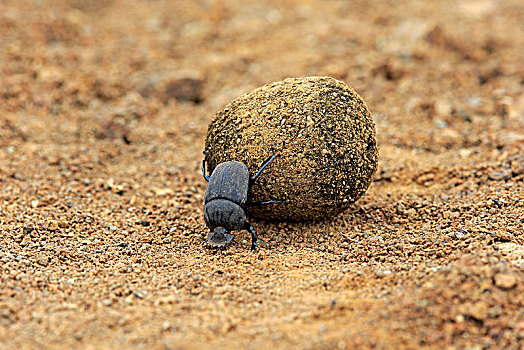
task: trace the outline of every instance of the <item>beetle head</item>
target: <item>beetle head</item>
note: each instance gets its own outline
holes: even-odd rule
[[[232,241],[234,237],[234,235],[229,233],[225,228],[221,227],[216,227],[213,231],[209,232],[208,235],[207,241],[212,245],[216,247],[220,247],[224,246]]]

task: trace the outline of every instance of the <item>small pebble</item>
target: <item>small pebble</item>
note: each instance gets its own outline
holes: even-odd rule
[[[507,273],[497,273],[494,278],[496,286],[505,289],[510,289],[514,287],[517,283],[517,279],[513,274]]]

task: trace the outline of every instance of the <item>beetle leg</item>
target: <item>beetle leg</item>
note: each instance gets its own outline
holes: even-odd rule
[[[256,232],[252,226],[246,222],[243,227],[243,229],[248,230],[251,234],[252,237],[251,250],[256,252],[258,247],[257,238],[258,240]]]
[[[249,202],[244,205],[249,206],[256,206],[269,204],[280,203],[284,203],[287,201],[285,200],[266,200],[268,201],[254,202]]]
[[[204,179],[208,182],[209,182],[209,177],[210,176],[206,175],[205,163],[207,158],[206,153],[206,151],[204,151],[204,158],[201,163],[201,168]]]
[[[261,166],[257,172],[251,179],[252,182],[254,182],[258,177],[264,169],[276,156],[277,155],[273,155],[265,161]]]

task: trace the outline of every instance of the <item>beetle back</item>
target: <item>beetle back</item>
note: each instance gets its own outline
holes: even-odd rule
[[[240,162],[234,161],[229,161],[220,164],[215,168],[210,177],[208,185],[206,189],[204,201],[206,204],[215,199],[226,199],[235,203],[241,206],[245,204],[247,200],[247,196],[249,188],[249,171],[246,165]]]

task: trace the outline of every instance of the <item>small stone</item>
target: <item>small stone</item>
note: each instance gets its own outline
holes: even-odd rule
[[[155,188],[154,191],[156,196],[160,196],[159,197],[174,193],[172,192],[174,191],[170,188]]]
[[[111,306],[112,304],[112,300],[110,299],[103,299],[102,302],[103,305],[106,306]]]
[[[417,213],[416,209],[412,208],[411,208],[407,210],[406,213],[409,217],[414,217]]]
[[[190,290],[190,292],[192,295],[196,295],[200,294],[203,290],[203,287],[200,285],[198,285],[194,287]]]
[[[60,159],[56,157],[50,157],[48,160],[48,164],[54,166],[59,165],[60,163]]]
[[[49,222],[48,226],[48,230],[51,231],[56,231],[59,227],[59,225],[57,221],[56,221],[53,220]]]
[[[204,87],[204,78],[200,72],[189,70],[178,70],[174,71],[163,71],[151,73],[150,72],[137,74],[133,79],[135,82],[137,91],[145,98],[156,97],[167,103],[171,100],[176,100],[182,102],[186,102],[201,103],[204,99],[203,89]]]
[[[473,97],[469,97],[467,100],[468,105],[473,108],[476,108],[482,105],[483,102],[481,97],[477,96],[471,96]]]
[[[159,306],[157,305],[170,304],[174,304],[178,302],[178,300],[174,295],[170,295],[168,296],[162,297],[156,300],[155,299],[154,305]]]
[[[517,283],[517,279],[514,274],[508,273],[499,273],[497,274],[496,274],[494,279],[495,281],[495,285],[500,288],[506,289],[510,289],[514,287]]]
[[[176,80],[167,83],[164,92],[166,101],[170,99],[175,99],[179,101],[189,101],[195,103],[199,103],[202,101],[202,97],[203,81],[199,79],[187,78],[184,78]]]
[[[448,126],[447,122],[444,121],[439,119],[435,119],[434,124],[435,122],[435,124],[438,128],[443,129],[447,127]]]
[[[106,183],[108,189],[117,194],[121,195],[124,193],[125,189],[123,185],[115,184],[113,179],[111,177]]]
[[[490,0],[472,0],[468,1],[462,1],[458,2],[458,8],[460,12],[469,18],[474,17],[472,18],[477,18],[488,15],[494,12],[499,5],[496,1]]]
[[[384,270],[380,269],[376,271],[375,272],[375,276],[378,278],[383,278],[387,276],[387,275],[391,275],[391,271],[389,270]]]
[[[116,120],[111,119],[103,123],[94,133],[95,138],[102,140],[105,139],[113,140],[116,139],[122,139],[126,144],[130,143],[129,140],[129,136],[130,132],[127,126],[121,122]]]
[[[49,262],[49,258],[46,256],[45,255],[41,255],[37,260],[37,263],[43,266],[47,266]]]
[[[519,175],[524,174],[524,163],[520,163],[516,161],[513,161],[511,164],[512,173],[514,176],[518,176]]]
[[[489,177],[490,179],[496,181],[500,181],[507,180],[511,178],[511,171],[497,171],[489,173]]]
[[[464,305],[464,314],[473,318],[479,321],[482,321],[487,317],[489,309],[488,305],[483,301],[480,301],[473,304],[472,303],[468,303]]]
[[[465,235],[469,233],[467,229],[463,228],[461,228],[454,233],[454,237],[457,239],[462,239]]]

